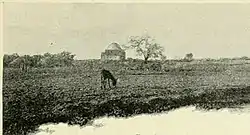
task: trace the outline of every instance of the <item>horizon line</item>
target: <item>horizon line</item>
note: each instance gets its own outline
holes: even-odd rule
[[[8,55],[18,54],[19,56],[30,55],[28,56],[40,55],[44,55],[46,53],[54,54],[58,54],[62,52],[68,52],[74,55],[75,55],[76,58],[73,59],[78,60],[99,60],[102,58],[82,58],[78,59],[77,57],[78,56],[73,53],[68,51],[62,51],[58,53],[45,52],[43,53],[26,54],[21,54],[16,52],[8,53],[2,53],[4,54],[1,56]],[[250,58],[250,56],[246,56],[242,55],[243,56],[239,56],[223,57],[193,57],[194,60],[209,59],[215,59],[213,60],[222,59],[239,59],[244,57],[249,58]],[[166,60],[177,60],[184,59],[185,56],[181,57],[177,56],[172,56],[174,57],[167,57]],[[130,58],[135,59],[143,60],[143,58],[133,57],[126,57],[126,59]],[[175,57],[177,58],[174,58]]]

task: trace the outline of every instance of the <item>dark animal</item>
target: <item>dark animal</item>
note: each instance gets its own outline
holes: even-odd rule
[[[119,79],[117,79],[112,75],[110,71],[103,69],[102,68],[101,75],[101,89],[106,89],[106,83],[108,83],[109,88],[111,88],[110,83],[110,79],[112,82],[112,84],[115,88],[118,80]]]

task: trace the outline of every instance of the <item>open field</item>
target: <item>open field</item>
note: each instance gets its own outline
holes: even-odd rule
[[[111,116],[120,116],[125,117],[137,114],[146,113],[151,113],[165,111],[183,106],[194,105],[200,108],[211,109],[218,109],[228,107],[238,107],[243,104],[250,103],[250,63],[229,63],[217,62],[211,63],[207,62],[201,63],[175,63],[175,66],[169,65],[169,70],[153,72],[112,70],[120,80],[116,89],[100,90],[100,81],[99,68],[84,68],[80,64],[74,67],[46,69],[45,68],[37,69],[33,69],[25,73],[15,69],[5,68],[3,75],[3,109],[4,135],[22,135],[35,130],[39,125],[50,122],[56,123],[61,122],[84,125],[91,119],[106,115]]]

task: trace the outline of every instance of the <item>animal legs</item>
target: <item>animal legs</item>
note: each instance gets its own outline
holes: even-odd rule
[[[109,88],[111,88],[110,84],[110,80],[108,78],[108,82]]]
[[[105,81],[102,75],[101,77],[101,89],[105,89]]]
[[[101,89],[104,89],[104,84],[102,80],[101,83]]]

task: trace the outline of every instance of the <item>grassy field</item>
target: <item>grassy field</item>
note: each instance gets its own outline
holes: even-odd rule
[[[151,113],[165,111],[183,106],[194,105],[200,108],[207,109],[218,109],[228,107],[236,107],[250,102],[250,63],[227,63],[223,62],[183,63],[180,62],[173,65],[169,64],[169,70],[156,72],[130,71],[121,71],[111,70],[120,80],[116,89],[100,90],[100,76],[98,68],[91,68],[87,70],[80,65],[74,67],[46,69],[32,69],[28,72],[24,73],[16,69],[5,68],[3,74],[3,131],[4,135],[23,135],[34,131],[39,125],[50,122],[56,123],[61,122],[84,125],[89,121],[95,118],[107,115],[109,116],[126,117],[143,113]]]

